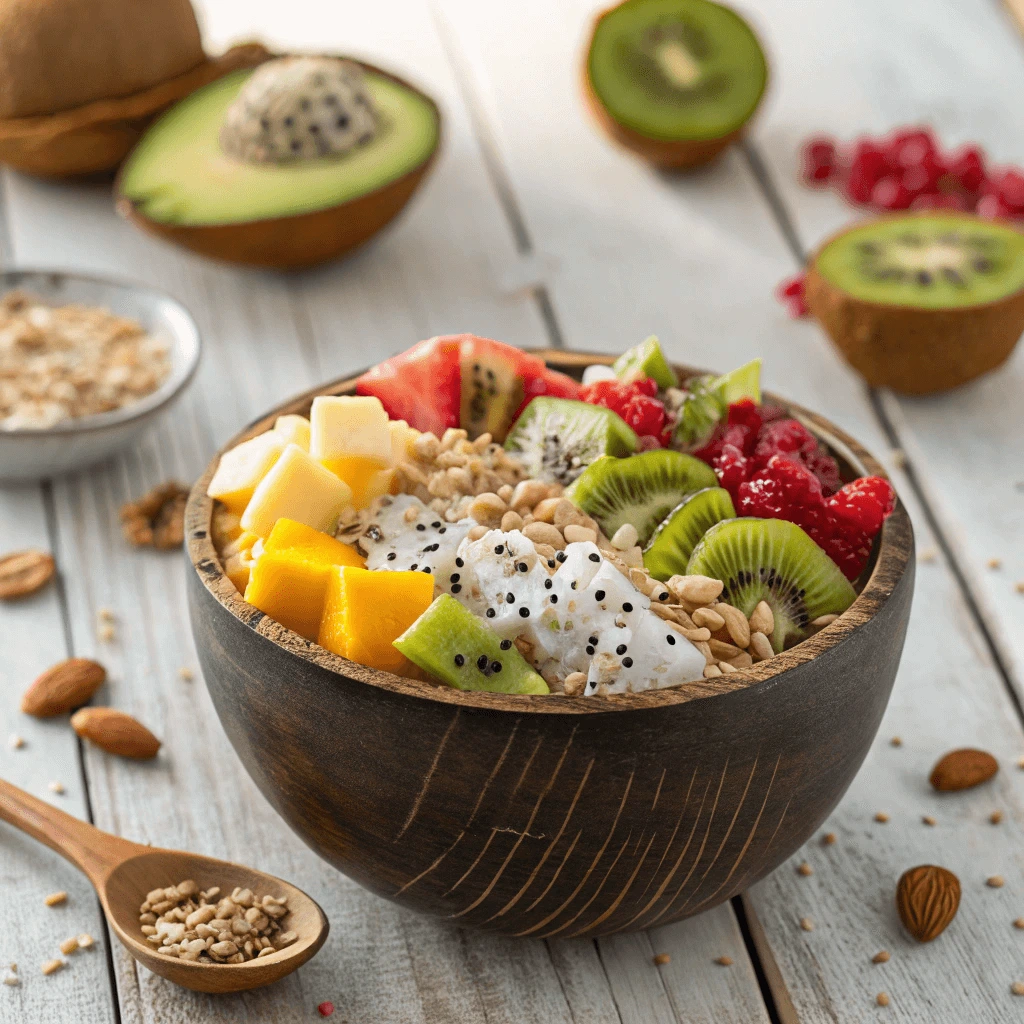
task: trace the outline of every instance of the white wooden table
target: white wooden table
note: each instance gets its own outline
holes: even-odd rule
[[[194,387],[169,420],[109,466],[42,485],[0,490],[0,549],[52,548],[62,569],[60,584],[23,603],[0,608],[0,735],[22,734],[24,749],[0,748],[0,775],[126,838],[244,861],[294,880],[322,903],[333,924],[328,944],[310,964],[277,987],[236,997],[207,998],[177,989],[135,966],[104,928],[93,893],[71,866],[8,827],[0,826],[0,966],[16,960],[24,983],[0,990],[0,1020],[167,1024],[316,1021],[316,1004],[331,999],[345,1024],[556,1022],[567,1024],[1021,1021],[1024,1003],[1009,987],[1024,976],[1024,933],[1011,925],[1024,911],[1024,725],[1024,597],[1013,588],[1024,576],[1024,346],[1004,371],[956,394],[912,401],[870,391],[842,365],[816,326],[789,321],[771,292],[818,239],[853,215],[834,195],[807,191],[794,179],[797,142],[816,128],[843,136],[923,119],[950,141],[980,140],[998,160],[1024,160],[1024,44],[996,0],[833,0],[829,5],[768,0],[746,5],[773,59],[771,94],[749,141],[711,169],[685,178],[663,177],[614,149],[586,118],[577,87],[578,63],[593,0],[391,0],[386,4],[325,4],[320,0],[207,0],[202,14],[211,46],[256,33],[278,45],[362,54],[419,82],[444,106],[447,130],[439,165],[405,217],[361,256],[316,272],[286,278],[212,265],[142,236],[113,215],[108,188],[46,184],[4,173],[0,241],[3,263],[104,271],[166,287],[196,314],[207,349]],[[201,683],[178,675],[195,664],[184,601],[185,563],[180,556],[130,550],[119,533],[118,505],[170,477],[193,480],[220,442],[279,399],[372,362],[431,334],[467,330],[523,345],[618,350],[656,331],[674,358],[725,369],[762,354],[769,386],[830,416],[882,456],[914,518],[919,548],[936,554],[920,566],[912,623],[898,683],[874,751],[827,827],[839,837],[831,847],[817,841],[740,899],[693,920],[643,933],[595,941],[528,943],[463,932],[399,910],[329,869],[284,828],[236,761]],[[153,765],[128,764],[80,747],[64,721],[35,722],[15,710],[22,690],[41,669],[70,654],[98,657],[111,672],[103,698],[138,715],[165,740]],[[963,879],[963,906],[953,926],[934,944],[918,947],[900,931],[893,907],[894,882],[907,866],[941,863]],[[985,791],[943,799],[929,790],[926,774],[943,751],[975,744],[999,756],[1003,770]],[[88,930],[99,943],[50,978],[39,973],[62,939]],[[98,641],[97,617],[107,607],[117,615],[115,641]],[[43,895],[65,888],[67,905],[48,910]],[[653,953],[671,953],[669,966],[654,967]],[[870,963],[878,949],[891,951],[888,964]]]

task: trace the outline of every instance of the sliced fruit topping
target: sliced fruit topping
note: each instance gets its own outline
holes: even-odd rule
[[[646,137],[667,141],[715,139],[730,134],[746,122],[758,104],[767,82],[767,65],[759,43],[748,25],[734,11],[707,0],[628,0],[602,15],[595,28],[587,65],[589,81],[598,99],[615,121]]]
[[[411,661],[437,679],[460,690],[477,690],[514,694],[546,694],[550,692],[545,680],[528,665],[511,640],[502,638],[451,596],[444,594],[437,598],[406,632],[393,642],[396,649]]]
[[[961,308],[995,302],[1024,288],[1024,235],[1009,227],[955,215],[937,213],[883,219],[853,228],[827,243],[814,260],[814,268],[830,285],[863,302],[929,310]],[[814,290],[808,294],[814,311]]]
[[[578,478],[567,495],[579,508],[598,521],[607,537],[613,536],[620,527],[629,522],[636,528],[640,546],[645,545],[654,531],[664,519],[686,496],[704,488],[714,487],[717,482],[713,471],[704,463],[694,457],[670,450],[657,450],[634,455],[626,459],[602,458],[591,464]]]
[[[356,509],[364,508],[374,499],[387,492],[393,473],[393,444],[388,415],[379,399],[371,396],[319,396],[313,400],[310,416],[311,425],[310,454],[345,482],[352,491],[351,503]]]
[[[674,434],[674,443],[689,450],[706,443],[716,428],[726,416],[730,405],[746,400],[756,405],[761,403],[760,381],[761,359],[756,359],[728,373],[717,377],[709,375],[692,378],[685,383],[687,391],[683,403],[677,412],[677,419]]]
[[[516,422],[505,443],[506,450],[518,453],[531,477],[551,482],[570,483],[590,464],[602,455],[625,456],[635,451],[638,443],[637,435],[619,416],[610,410],[583,402],[541,396],[533,400]]]
[[[807,637],[811,622],[823,615],[843,613],[853,602],[857,594],[830,557],[796,524],[777,519],[740,518],[723,521],[710,528],[693,552],[687,570],[688,575],[705,575],[724,582],[722,600],[741,610],[748,618],[761,599],[766,601],[773,612],[775,629],[770,639],[776,653]]]
[[[529,372],[524,379],[524,397],[521,405],[513,417],[513,423],[534,398],[544,396],[579,400],[582,387],[579,382],[565,374],[551,369],[545,366],[540,373]]]
[[[615,375],[627,383],[640,378],[652,378],[660,391],[679,385],[677,374],[665,357],[657,337],[652,335],[642,343],[629,349],[616,360],[612,367]]]
[[[668,416],[665,406],[657,397],[658,386],[652,378],[642,377],[627,382],[617,379],[600,379],[582,388],[580,395],[581,400],[613,410],[643,439],[647,447],[659,447],[667,443],[671,436],[666,428]]]
[[[656,529],[643,555],[644,564],[650,574],[657,579],[667,582],[672,576],[686,574],[688,563],[694,549],[710,527],[721,521],[735,517],[736,513],[728,491],[718,487],[708,487],[688,497],[672,511]]]
[[[317,642],[324,648],[368,667],[405,675],[410,673],[409,661],[394,647],[394,641],[413,625],[432,603],[434,596],[433,580],[420,572],[373,572],[362,568],[340,567],[331,570]]]
[[[486,432],[500,442],[504,440],[508,429],[526,397],[525,383],[544,375],[546,368],[542,360],[510,345],[473,335],[461,335],[460,340],[460,427],[467,430],[471,440]]]
[[[439,439],[447,428],[458,427],[460,410],[460,336],[430,338],[379,364],[360,377],[357,382],[357,394],[377,396],[391,420],[404,420],[412,427],[420,431],[434,433]]]
[[[284,450],[286,443],[275,431],[271,430],[241,443],[224,453],[208,486],[207,495],[218,499],[231,511],[240,516],[245,510],[257,486],[275,464]]]
[[[263,545],[263,553],[285,555],[324,565],[360,567],[365,566],[365,560],[353,546],[344,543],[327,533],[320,532],[302,523],[286,518],[279,518]]]

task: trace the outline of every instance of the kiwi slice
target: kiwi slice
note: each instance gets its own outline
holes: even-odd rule
[[[711,527],[694,550],[687,567],[687,575],[700,574],[718,579],[725,583],[721,598],[749,616],[762,599],[768,603],[774,615],[775,629],[770,639],[776,653],[807,637],[810,623],[821,615],[842,613],[855,601],[856,592],[829,556],[797,524],[777,519],[738,518],[726,520]]]
[[[637,529],[640,544],[645,545],[657,526],[682,498],[699,490],[716,485],[717,479],[713,470],[705,463],[694,457],[668,449],[660,449],[630,456],[626,459],[599,459],[587,468],[566,495],[581,509],[596,520],[609,538],[624,524],[630,523]]]
[[[761,100],[767,81],[767,63],[762,49],[750,26],[734,11],[710,0],[628,0],[600,16],[595,25],[587,59],[587,80],[594,97],[613,122],[644,139],[665,143],[688,143],[727,139],[749,120]]]
[[[520,694],[548,694],[550,690],[544,679],[529,666],[511,640],[500,638],[480,619],[449,595],[443,594],[435,600],[407,631],[394,641],[394,645],[405,657],[437,679],[457,689]]]
[[[729,405],[748,398],[757,404],[761,403],[760,375],[762,360],[757,358],[721,376],[706,375],[690,378],[686,383],[687,392],[682,405],[678,411],[678,418],[673,440],[684,448],[696,448],[705,442],[726,413]]]
[[[932,213],[887,216],[850,228],[826,242],[814,257],[808,274],[806,296],[811,313],[821,322],[845,357],[874,386],[890,386],[907,393],[925,393],[958,385],[1004,362],[1024,329],[1024,233],[968,214]]]
[[[571,483],[594,461],[604,455],[619,457],[628,455],[637,449],[638,439],[634,431],[612,410],[579,401],[542,396],[534,399],[516,421],[505,442],[505,449],[517,453],[532,477],[552,482]]]
[[[710,487],[696,492],[675,508],[654,532],[643,556],[645,568],[657,579],[666,581],[676,574],[685,574],[692,552],[708,530],[718,522],[736,517],[735,509],[729,492],[720,487]]]
[[[614,362],[612,369],[618,378],[629,381],[645,377],[653,379],[661,390],[679,386],[677,374],[665,357],[657,337],[651,334],[644,342],[627,350]]]

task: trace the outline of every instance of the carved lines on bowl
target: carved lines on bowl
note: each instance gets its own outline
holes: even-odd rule
[[[417,795],[410,811],[401,829],[395,838],[395,843],[405,834],[415,818],[423,801],[449,738],[456,727],[460,718],[462,709],[458,708],[443,735],[434,757],[424,779],[422,786]]]

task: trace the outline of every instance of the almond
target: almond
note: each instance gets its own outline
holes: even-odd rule
[[[37,717],[50,717],[71,711],[87,703],[106,678],[106,672],[103,666],[93,660],[84,658],[71,658],[54,665],[36,679],[22,697],[21,711]]]
[[[965,748],[948,752],[934,767],[930,776],[931,785],[938,791],[957,791],[971,788],[991,779],[998,772],[998,763],[992,755],[984,751],[970,748]]]
[[[930,942],[942,933],[954,918],[959,907],[961,888],[958,878],[948,870],[934,865],[920,865],[905,872],[897,883],[896,906],[901,920],[908,932],[919,942]]]
[[[0,599],[9,600],[24,597],[37,591],[55,575],[55,561],[50,554],[37,550],[26,550],[9,554],[0,558]]]
[[[100,707],[86,707],[76,712],[71,719],[71,724],[77,734],[110,753],[130,758],[147,759],[155,757],[161,745],[160,741],[143,725],[130,715],[112,708]]]

